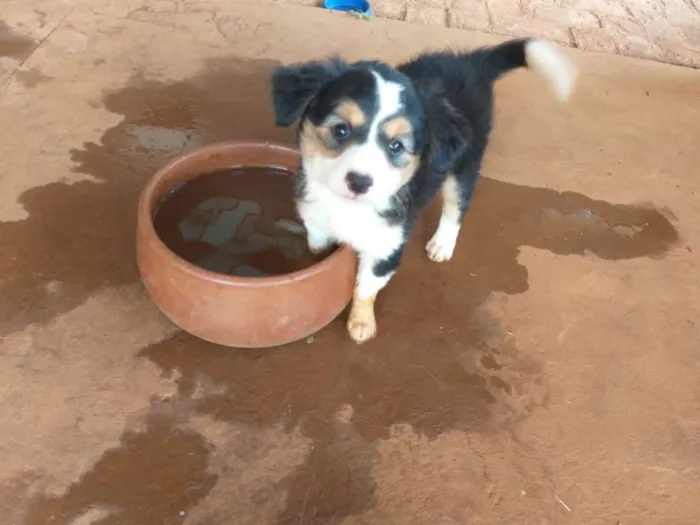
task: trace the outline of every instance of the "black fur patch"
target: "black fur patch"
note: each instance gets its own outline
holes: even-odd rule
[[[276,125],[281,126],[289,126],[300,118],[309,102],[314,99],[321,89],[333,79],[338,77],[347,70],[347,64],[339,58],[332,58],[325,61],[316,61],[295,65],[278,67],[273,72],[271,82],[272,86],[272,99],[276,117]]]
[[[399,265],[403,254],[405,244],[398,248],[386,259],[376,262],[373,268],[374,275],[378,277],[383,277],[395,272]]]
[[[452,174],[458,183],[463,201],[459,208],[466,211],[474,189],[491,130],[493,115],[493,83],[504,73],[525,65],[525,46],[528,40],[516,40],[494,47],[480,49],[467,53],[446,52],[425,54],[396,68],[410,79],[422,104],[427,124],[428,139],[422,154],[422,165],[408,186],[410,209],[405,215],[406,222],[412,222],[420,210],[432,201],[446,179],[447,174]]]

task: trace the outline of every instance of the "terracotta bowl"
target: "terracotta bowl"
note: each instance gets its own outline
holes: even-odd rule
[[[144,189],[139,202],[137,233],[137,260],[142,280],[153,301],[169,319],[184,330],[204,340],[227,346],[249,348],[278,346],[305,338],[323,328],[341,313],[351,299],[357,260],[351,249],[343,246],[315,265],[297,272],[278,276],[247,278],[214,273],[191,264],[174,253],[161,241],[154,228],[152,219],[159,204],[172,189],[204,173],[236,167],[274,167],[297,171],[299,164],[299,154],[291,148],[268,143],[234,141],[210,145],[174,160],[155,174]]]

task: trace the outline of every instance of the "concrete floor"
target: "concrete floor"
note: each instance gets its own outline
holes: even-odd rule
[[[692,525],[700,514],[700,265],[700,202],[697,179],[700,162],[700,71],[624,58],[570,52],[582,69],[580,88],[570,106],[557,106],[534,76],[520,71],[498,84],[496,133],[453,261],[438,266],[426,259],[422,247],[435,226],[436,208],[427,211],[399,273],[379,301],[379,339],[358,348],[348,340],[341,318],[308,342],[268,351],[235,351],[200,342],[178,331],[157,312],[140,286],[134,260],[135,202],[150,173],[173,155],[212,141],[240,137],[290,141],[290,133],[273,129],[266,82],[271,65],[337,51],[351,58],[379,56],[394,62],[426,47],[469,48],[492,41],[483,35],[382,20],[368,22],[300,7],[206,1],[110,2],[4,1],[0,105],[0,520],[12,525],[421,524]]]

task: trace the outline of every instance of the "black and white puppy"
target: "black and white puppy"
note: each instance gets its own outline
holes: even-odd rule
[[[309,249],[319,252],[338,242],[349,245],[358,253],[359,264],[353,301],[347,327],[350,335],[358,344],[372,338],[377,330],[374,309],[376,296],[394,274],[400,262],[405,244],[420,211],[441,191],[443,204],[439,226],[426,246],[427,256],[436,263],[452,258],[460,226],[475,187],[492,124],[493,84],[503,73],[525,66],[542,76],[550,84],[557,98],[564,102],[571,95],[576,79],[576,69],[546,41],[519,40],[467,53],[428,53],[395,68],[379,61],[362,61],[350,64],[336,58],[279,67],[272,74],[272,95],[278,126],[290,126],[299,120],[298,139],[303,166],[298,176],[297,209],[306,228]]]

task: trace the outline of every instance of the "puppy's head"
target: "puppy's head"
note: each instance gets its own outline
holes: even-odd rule
[[[272,77],[273,101],[278,125],[288,126],[299,120],[299,145],[308,183],[323,186],[339,197],[360,204],[365,203],[381,208],[388,206],[392,196],[411,180],[429,153],[435,169],[442,168],[461,146],[459,128],[455,139],[454,110],[442,109],[440,99],[424,100],[418,96],[411,81],[400,72],[381,62],[360,62],[350,65],[336,59],[277,68]]]

